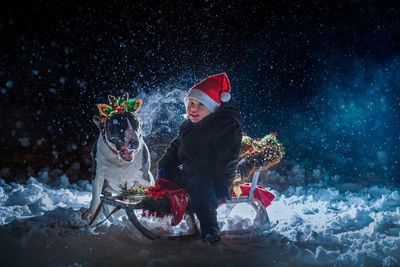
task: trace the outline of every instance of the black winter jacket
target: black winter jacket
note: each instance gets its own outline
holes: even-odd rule
[[[232,100],[222,104],[216,111],[197,123],[193,123],[188,119],[184,120],[180,127],[178,136],[171,142],[165,153],[159,162],[159,172],[158,176],[173,180],[178,174],[178,168],[181,167],[184,177],[183,179],[190,182],[191,179],[208,181],[210,178],[213,182],[217,199],[221,199],[225,197],[230,198],[229,187],[235,175],[242,137],[241,130],[241,115],[238,109]],[[200,185],[202,181],[193,181]]]

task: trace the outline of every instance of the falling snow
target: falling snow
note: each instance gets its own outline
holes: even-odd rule
[[[0,107],[0,249],[8,258],[0,260],[0,265],[16,266],[15,259],[21,258],[21,265],[47,265],[51,266],[122,265],[225,265],[248,266],[250,257],[254,266],[400,266],[399,206],[400,166],[400,7],[396,1],[336,1],[304,3],[300,1],[264,2],[201,1],[194,3],[160,3],[152,6],[112,1],[95,6],[85,1],[30,1],[25,4],[9,3],[0,17]],[[223,243],[215,249],[196,241],[185,243],[153,243],[145,239],[124,220],[95,229],[70,229],[70,225],[83,225],[79,215],[89,204],[93,169],[91,149],[99,133],[91,118],[98,114],[97,103],[107,103],[107,96],[127,93],[144,101],[139,113],[152,160],[152,172],[156,173],[157,161],[176,134],[184,113],[183,99],[189,88],[207,76],[226,71],[231,81],[233,99],[237,102],[243,117],[243,131],[253,137],[260,137],[275,130],[286,149],[285,159],[277,166],[260,174],[260,182],[278,196],[268,209],[271,219],[279,223],[271,230],[260,235],[240,237],[224,237]]]

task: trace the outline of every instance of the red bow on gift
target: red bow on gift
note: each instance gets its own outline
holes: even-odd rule
[[[262,204],[264,207],[268,207],[274,199],[275,197],[273,194],[268,191],[263,187],[259,185],[257,185],[255,189],[254,196],[254,198],[259,200]],[[240,188],[243,196],[248,196],[250,192],[251,186],[251,184],[250,183],[246,183],[244,184],[240,184]],[[235,192],[232,192],[232,197],[236,197],[236,196]]]
[[[161,197],[168,197],[170,205],[170,210],[172,214],[172,218],[171,225],[174,226],[180,223],[183,218],[187,205],[189,201],[189,196],[185,189],[181,187],[169,180],[164,178],[160,178],[156,180],[155,186],[151,186],[147,191],[148,196]]]

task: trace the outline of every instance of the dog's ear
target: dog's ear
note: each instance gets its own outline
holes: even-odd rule
[[[127,101],[126,102],[129,100],[129,96],[128,92],[125,92],[123,95],[123,101]]]
[[[101,131],[102,131],[103,123],[102,124],[102,119],[98,116],[93,116],[93,121],[99,129]]]
[[[136,99],[135,102],[135,112],[138,112],[142,106],[142,100],[140,99]]]
[[[111,103],[113,107],[117,101],[117,98],[113,97],[115,96],[109,95],[108,94],[108,99],[110,103],[110,105]]]

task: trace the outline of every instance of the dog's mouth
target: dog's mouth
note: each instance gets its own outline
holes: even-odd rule
[[[127,147],[120,147],[122,148],[118,149],[118,154],[121,159],[125,161],[129,162],[133,161],[134,157],[134,152],[135,150],[128,149]]]

